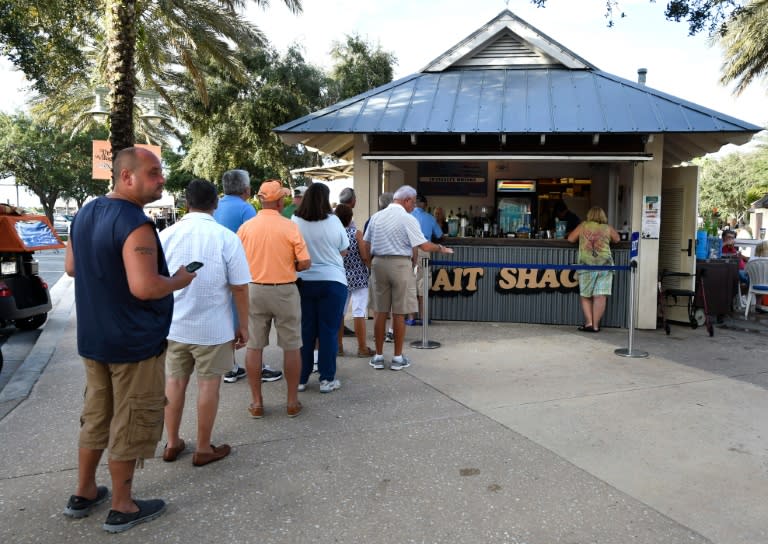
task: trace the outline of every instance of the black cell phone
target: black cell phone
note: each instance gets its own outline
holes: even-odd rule
[[[190,273],[194,272],[203,266],[203,262],[193,261],[186,265],[185,268]]]

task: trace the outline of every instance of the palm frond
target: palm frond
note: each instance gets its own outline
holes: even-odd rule
[[[721,82],[725,84],[736,82],[734,93],[738,95],[757,79],[765,78],[768,74],[768,0],[754,0],[728,25],[727,32],[719,39],[724,51]]]

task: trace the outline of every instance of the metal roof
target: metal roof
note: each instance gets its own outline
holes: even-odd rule
[[[759,127],[627,80],[599,71],[548,68],[544,69],[477,69],[415,74],[278,127],[276,132],[349,133],[627,133],[716,132],[760,131]]]
[[[760,127],[637,83],[603,72],[506,10],[428,65],[423,71],[400,79],[273,129],[288,143],[301,143],[347,160],[351,158],[352,134],[545,134],[671,134],[665,140],[665,164],[674,164],[717,150],[727,143],[746,143]]]

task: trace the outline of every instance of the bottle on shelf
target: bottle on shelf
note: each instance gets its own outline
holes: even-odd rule
[[[451,209],[447,220],[448,226],[448,233],[450,237],[456,237],[458,233],[458,228],[459,222],[452,209]]]

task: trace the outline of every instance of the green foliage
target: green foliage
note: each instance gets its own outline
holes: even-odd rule
[[[274,127],[307,114],[321,106],[325,78],[322,72],[306,62],[298,49],[293,47],[283,57],[269,47],[239,54],[241,61],[251,75],[245,85],[234,79],[229,72],[213,64],[206,66],[209,99],[207,104],[190,91],[192,82],[188,81],[181,87],[178,97],[180,117],[190,127],[190,141],[183,167],[197,175],[213,180],[218,180],[223,172],[232,168],[242,168],[249,171],[253,181],[268,177],[290,179],[289,169],[317,164],[316,155],[298,147],[285,146],[272,131]]]
[[[392,81],[393,75],[393,67],[398,63],[394,54],[384,51],[379,45],[373,46],[356,35],[346,35],[346,42],[335,42],[332,49],[331,54],[334,61],[328,92],[329,105],[362,93]]]
[[[197,177],[191,172],[183,168],[181,164],[184,157],[183,154],[175,152],[169,148],[164,147],[162,150],[162,159],[164,167],[167,169],[165,190],[173,194],[179,195],[183,193],[190,182]]]
[[[751,0],[669,0],[664,15],[670,20],[678,21],[687,20],[690,35],[694,35],[702,31],[706,31],[710,34],[723,33],[732,19],[740,14]]]
[[[727,84],[736,80],[735,90],[737,94],[745,90],[747,86],[755,80],[768,75],[768,0],[754,0],[749,7],[734,18],[728,26],[726,31],[721,37],[720,42],[724,50],[724,59],[722,69],[722,83]]]
[[[0,113],[0,176],[14,176],[19,184],[24,185],[39,197],[45,214],[52,220],[56,200],[61,196],[80,194],[82,186],[91,187],[92,162],[91,160],[92,138],[91,134],[81,134],[71,139],[57,127],[46,123],[40,123],[23,114],[11,116]]]
[[[36,90],[42,94],[54,91],[60,83],[76,74],[85,74],[90,70],[85,51],[90,43],[90,39],[97,31],[98,15],[103,9],[103,2],[90,0],[40,0],[34,1],[0,0],[0,54],[4,55],[32,81]]]
[[[666,18],[677,22],[687,21],[689,29],[689,34],[694,35],[706,30],[709,34],[724,33],[731,20],[747,9],[749,4],[753,0],[668,0],[665,11]],[[605,15],[609,27],[614,27],[614,17],[625,18],[626,14],[620,8],[622,0],[605,0]],[[547,0],[529,0],[539,7],[545,7]],[[657,0],[647,0],[653,3]]]
[[[729,217],[742,218],[748,211],[751,204],[768,192],[768,149],[762,147],[755,151],[747,154],[737,153],[730,154],[718,160],[709,158],[701,161],[702,171],[699,187],[699,214],[702,215],[703,211],[715,208],[719,210],[721,217]]]
[[[34,80],[47,101],[40,109],[51,113],[57,125],[80,131],[90,123],[82,117],[91,106],[81,107],[96,85],[110,88],[110,135],[115,151],[134,143],[137,136],[134,132],[135,113],[133,104],[137,89],[158,91],[164,100],[167,114],[177,113],[169,89],[177,88],[180,77],[192,82],[191,92],[196,93],[204,104],[208,101],[204,64],[216,64],[243,84],[249,75],[235,54],[238,49],[249,50],[263,43],[263,34],[240,14],[247,0],[187,0],[183,1],[149,0],[38,0],[31,2],[0,0],[0,51],[8,56],[29,78]],[[154,136],[167,136],[171,125],[165,124],[165,133],[138,125],[148,141]],[[282,0],[293,13],[301,12],[301,0]],[[268,0],[251,0],[255,5],[268,7]]]

